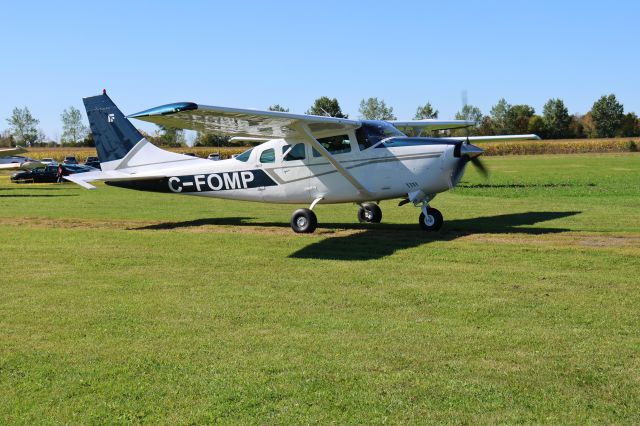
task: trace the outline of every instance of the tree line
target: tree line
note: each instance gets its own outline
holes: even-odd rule
[[[22,108],[18,107],[13,109],[12,114],[6,121],[9,127],[0,133],[0,145],[5,147],[18,145],[27,146],[49,146],[52,142],[38,126],[39,120],[32,115],[29,109],[26,106]],[[59,142],[63,146],[94,146],[92,135],[83,121],[81,111],[72,106],[63,111],[61,115],[62,126],[63,132]]]
[[[570,114],[563,101],[557,98],[549,99],[544,105],[541,114],[537,114],[532,106],[525,104],[512,105],[502,97],[490,110],[486,116],[478,107],[466,104],[456,113],[455,119],[474,120],[477,124],[468,130],[470,135],[490,136],[494,135],[534,133],[545,139],[632,137],[640,136],[640,120],[634,112],[625,113],[623,106],[613,93],[601,97],[594,102],[590,111],[584,114]],[[51,144],[42,130],[38,128],[39,120],[32,115],[27,106],[14,108],[11,117],[7,118],[8,129],[0,132],[0,146],[35,146]],[[82,114],[77,108],[70,106],[61,113],[62,133],[59,143],[63,146],[94,146],[92,135],[88,128],[83,122]],[[396,120],[392,106],[387,105],[384,100],[373,97],[361,100],[359,107],[360,118],[371,120]],[[159,126],[159,130],[153,135],[142,132],[147,139],[160,146],[186,146],[184,130]],[[344,118],[350,117],[342,111],[337,99],[323,96],[314,101],[306,114]],[[233,146],[229,137],[203,133],[198,133],[194,142],[194,146]],[[413,120],[438,119],[439,111],[429,102],[417,107]],[[289,112],[289,108],[276,104],[269,107],[269,111]],[[461,135],[468,131],[460,131],[456,134]]]

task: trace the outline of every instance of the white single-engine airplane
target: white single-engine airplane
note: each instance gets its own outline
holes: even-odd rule
[[[429,204],[436,194],[454,188],[463,175],[466,165],[471,162],[485,172],[478,158],[484,151],[469,142],[475,138],[443,138],[407,137],[399,128],[413,128],[419,131],[461,128],[471,126],[475,122],[462,120],[380,121],[354,120],[329,117],[200,105],[190,102],[174,103],[153,108],[125,117],[103,90],[103,95],[85,98],[84,102],[101,165],[102,171],[70,175],[64,178],[88,189],[95,189],[88,182],[99,180],[111,185],[133,189],[272,203],[307,204],[308,208],[297,209],[292,215],[291,227],[297,233],[312,233],[318,224],[313,208],[319,203],[355,203],[359,205],[358,218],[360,222],[380,222],[383,214],[376,201],[402,198],[400,205],[410,202],[421,208],[419,224],[426,231],[439,230],[443,222],[442,214]],[[264,142],[232,159],[213,161],[161,150],[145,139],[129,121],[130,117],[170,127],[229,135],[239,139]],[[499,136],[491,139],[539,139],[536,135]]]

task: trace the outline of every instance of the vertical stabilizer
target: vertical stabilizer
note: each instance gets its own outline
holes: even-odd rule
[[[118,164],[118,160],[123,159],[126,155],[143,137],[140,133],[122,113],[104,91],[102,95],[85,98],[83,100],[96,147],[97,153],[103,169],[112,169]]]

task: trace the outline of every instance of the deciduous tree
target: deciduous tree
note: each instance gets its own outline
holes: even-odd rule
[[[514,105],[508,109],[506,119],[506,133],[522,134],[527,132],[530,119],[534,116],[535,112],[534,108],[525,104],[520,105]]]
[[[566,138],[570,136],[569,128],[571,121],[571,117],[569,114],[568,110],[561,99],[551,99],[543,106],[543,120],[545,128],[546,138],[557,139]]]
[[[528,123],[527,130],[528,133],[532,133],[544,138],[546,136],[544,122],[541,116],[537,115],[533,115],[530,119]]]
[[[223,146],[230,146],[230,136],[225,136],[217,135],[212,133],[204,132],[198,132],[198,133],[194,142],[194,146],[218,147]]]
[[[625,115],[621,123],[619,132],[619,136],[628,137],[640,136],[640,121],[635,113],[631,112]]]
[[[6,119],[9,125],[10,131],[14,138],[17,144],[25,144],[29,146],[37,140],[38,134],[37,124],[40,123],[38,119],[34,118],[26,106],[23,108],[14,107],[11,118]]]
[[[595,129],[597,137],[614,137],[620,129],[624,115],[624,108],[622,104],[618,102],[614,93],[607,96],[603,96],[598,100],[594,104],[591,111]]]
[[[483,117],[481,110],[479,108],[469,104],[465,104],[460,111],[455,114],[455,119],[460,120],[470,120],[475,121],[475,125],[469,128],[469,134],[474,135],[478,134],[480,126],[482,125]],[[468,132],[465,130],[457,133],[461,134]]]
[[[370,98],[361,100],[359,111],[362,118],[369,120],[395,120],[396,118],[393,113],[393,107],[387,106],[384,100],[380,100],[376,97],[372,97]]]
[[[160,134],[155,140],[158,144],[171,147],[175,147],[186,146],[186,138],[183,130],[158,124],[158,126],[160,129]]]
[[[348,114],[343,114],[337,99],[335,98],[331,99],[325,96],[322,96],[314,101],[314,103],[309,110],[306,111],[306,114],[335,117],[340,118],[348,118]]]
[[[278,104],[275,104],[268,107],[269,112],[270,111],[285,112],[289,112],[289,108],[285,108]]]
[[[0,133],[0,147],[13,147],[14,145],[14,140],[13,135],[8,131],[10,130],[5,130],[1,132]]]
[[[63,133],[61,139],[61,143],[70,143],[76,145],[83,141],[87,135],[88,129],[82,122],[82,116],[80,110],[72,106],[68,107],[70,108],[64,110],[61,115],[61,118],[63,126]]]
[[[415,120],[430,119],[437,119],[438,117],[439,111],[434,109],[428,101],[426,104],[417,108],[416,113],[414,117]]]
[[[575,114],[571,116],[571,120],[569,126],[569,133],[568,137],[573,138],[583,138],[587,137],[585,130],[585,127],[583,121],[583,116],[577,115],[579,114]]]
[[[501,98],[496,105],[493,105],[490,111],[490,115],[494,128],[494,132],[498,135],[507,133],[508,118],[508,114],[511,106],[504,98]]]

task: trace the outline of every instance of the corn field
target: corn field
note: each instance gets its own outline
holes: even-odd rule
[[[640,141],[626,138],[615,138],[611,139],[576,139],[554,140],[494,142],[476,143],[485,150],[485,155],[491,156],[510,155],[555,154],[590,153],[625,152],[635,152],[640,151]],[[65,156],[73,155],[80,161],[84,161],[87,156],[96,156],[96,148],[82,147],[49,147],[45,148],[35,147],[28,150],[27,156],[35,159],[52,158],[61,162]],[[212,153],[219,153],[222,159],[229,158],[234,154],[239,154],[250,147],[182,147],[180,148],[169,148],[170,151],[184,153],[192,153],[199,157],[205,158]]]

